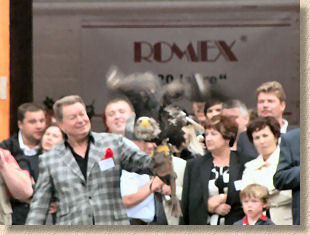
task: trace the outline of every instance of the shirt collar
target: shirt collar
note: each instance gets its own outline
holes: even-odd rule
[[[18,140],[20,148],[24,153],[24,155],[28,156],[32,156],[37,154],[40,148],[40,145],[36,145],[35,147],[31,149],[26,145],[24,144],[21,132],[19,129],[18,136]]]
[[[266,161],[265,162],[262,156],[263,155],[259,155],[257,159],[259,161],[257,165],[257,169],[262,168],[266,163],[267,165],[267,167],[271,165],[277,165],[278,163],[280,151],[279,144],[276,149]]]
[[[281,134],[283,134],[287,132],[288,122],[287,120],[283,119],[282,120],[283,124],[280,130]]]
[[[242,223],[244,225],[250,225],[248,221],[248,220],[247,216],[245,216]],[[259,221],[260,220],[267,221],[267,218],[263,213],[258,220]]]
[[[90,132],[89,131],[88,138],[88,143],[92,142],[90,143],[95,143],[95,140],[93,134]],[[64,143],[66,148],[70,146],[69,141],[68,143],[68,138],[67,134],[64,133]]]

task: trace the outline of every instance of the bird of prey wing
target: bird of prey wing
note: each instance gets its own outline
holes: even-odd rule
[[[199,74],[195,74],[188,79],[177,79],[171,83],[163,86],[159,78],[153,74],[148,72],[144,73],[135,73],[125,76],[119,72],[116,68],[112,68],[108,74],[107,79],[107,84],[108,88],[122,93],[128,97],[134,108],[136,115],[136,119],[134,129],[134,136],[143,141],[151,141],[156,143],[151,159],[151,165],[154,174],[160,176],[164,182],[171,186],[172,212],[173,216],[181,216],[181,212],[179,202],[176,196],[176,174],[173,169],[171,144],[179,148],[185,140],[182,128],[191,120],[192,123],[196,123],[187,116],[185,112],[178,108],[171,105],[173,101],[184,96],[193,102],[199,96],[209,95],[210,90],[210,86]],[[160,175],[161,172],[166,172],[165,176]]]
[[[162,91],[160,82],[158,77],[149,72],[141,73],[134,73],[127,76],[121,75],[117,68],[112,68],[108,74],[107,79],[107,87],[112,90],[120,92],[127,96],[134,108],[136,115],[137,119],[142,116],[152,117],[157,120],[160,107],[160,101],[162,97]]]

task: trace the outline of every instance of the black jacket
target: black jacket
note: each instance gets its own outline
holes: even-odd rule
[[[11,138],[7,139],[0,143],[0,148],[3,148],[9,150],[21,168],[25,170],[28,170],[30,174],[34,179],[36,181],[39,173],[38,158],[39,152],[37,155],[31,156],[25,156],[23,152],[20,147],[17,134],[14,134]],[[10,200],[13,212],[12,217],[12,224],[15,225],[24,225],[26,220],[27,215],[29,211],[29,204],[27,203],[21,202],[15,198],[11,197]]]
[[[209,216],[207,206],[209,195],[208,184],[211,173],[211,169],[213,165],[213,158],[210,152],[203,156],[197,157],[196,159],[190,160],[187,163],[184,175],[183,187],[181,204],[183,216],[180,220],[180,224],[191,225],[206,225]],[[230,225],[244,216],[239,197],[240,192],[235,189],[234,181],[241,180],[245,163],[251,160],[251,158],[243,154],[236,151],[231,151],[230,159],[229,182],[228,186],[227,203],[232,206],[230,213],[225,216],[225,224]]]

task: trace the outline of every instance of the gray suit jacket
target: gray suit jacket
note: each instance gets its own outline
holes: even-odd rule
[[[90,142],[87,171],[87,181],[83,176],[78,165],[69,148],[66,148],[63,142],[48,152],[40,156],[40,171],[26,224],[31,225],[40,225],[45,223],[53,191],[56,199],[57,209],[57,219],[56,224],[61,225],[92,225],[94,220],[96,225],[125,225],[130,224],[121,198],[120,189],[120,177],[122,169],[139,173],[151,174],[150,166],[150,157],[144,153],[133,148],[125,141],[130,141],[118,135],[103,133],[92,133],[94,139],[94,143]],[[113,152],[113,157],[116,166],[102,172],[98,164],[106,152],[106,148],[111,148]]]

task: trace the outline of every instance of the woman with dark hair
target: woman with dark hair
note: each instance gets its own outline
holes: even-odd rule
[[[213,117],[220,114],[222,110],[223,105],[223,101],[220,99],[210,99],[205,102],[204,111],[205,115],[207,120],[211,120],[212,118]]]
[[[207,121],[205,134],[206,134],[205,142],[209,151],[203,156],[201,156],[187,162],[184,176],[182,198],[181,204],[183,216],[180,220],[180,224],[197,225],[220,225],[224,224],[231,225],[236,221],[241,219],[244,215],[239,198],[239,190],[236,184],[241,179],[245,164],[250,158],[238,152],[229,150],[236,138],[238,131],[238,124],[231,118],[226,116],[218,115]]]
[[[52,148],[61,142],[64,138],[63,134],[61,130],[57,124],[52,122],[45,130],[45,131],[42,137],[41,144],[42,153],[49,151]]]
[[[46,128],[41,140],[41,145],[42,153],[44,153],[50,150],[58,144],[64,139],[64,135],[60,128],[56,123],[53,122]],[[57,209],[56,202],[54,201],[50,203],[49,214],[45,223],[47,225],[52,225],[56,223],[56,213]]]
[[[249,139],[254,145],[259,153],[258,157],[250,162],[246,163],[242,179],[243,186],[245,186],[254,183],[263,185],[267,187],[271,195],[269,208],[270,217],[276,225],[292,225],[291,199],[292,200],[291,190],[280,191],[275,189],[273,181],[273,176],[276,171],[279,159],[280,150],[278,144],[280,135],[280,126],[278,121],[273,117],[258,117],[249,123],[247,130],[247,134]]]

